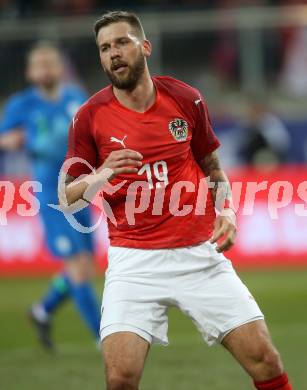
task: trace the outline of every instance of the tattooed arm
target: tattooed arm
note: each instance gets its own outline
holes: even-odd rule
[[[205,157],[201,162],[200,165],[202,169],[205,174],[210,180],[210,187],[213,197],[215,203],[215,207],[220,211],[224,209],[232,208],[232,196],[230,184],[227,177],[225,173],[220,166],[220,162],[218,157],[217,152],[212,152]]]
[[[221,238],[223,238],[217,249],[218,252],[229,250],[234,243],[236,232],[236,220],[235,213],[232,206],[232,196],[230,184],[226,175],[221,168],[217,152],[212,152],[205,157],[200,163],[200,166],[204,173],[210,180],[209,188],[210,188],[216,208],[220,211],[220,215],[215,220],[213,236],[212,235],[211,243],[215,243]]]

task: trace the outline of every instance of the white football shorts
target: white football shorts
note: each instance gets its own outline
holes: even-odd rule
[[[215,250],[216,245],[208,241],[199,245],[170,249],[149,250],[119,247],[109,247],[109,259],[102,304],[102,316],[100,332],[101,340],[113,333],[127,331],[135,333],[150,343],[168,344],[167,332],[168,328],[168,308],[173,306],[178,308],[193,320],[206,342],[210,345],[220,342],[232,330],[241,325],[264,318],[255,300],[247,288],[238,277],[229,260]]]

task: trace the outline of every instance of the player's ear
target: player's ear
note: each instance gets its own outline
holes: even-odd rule
[[[152,48],[151,44],[149,40],[145,39],[143,42],[143,53],[145,57],[149,57],[151,54]]]

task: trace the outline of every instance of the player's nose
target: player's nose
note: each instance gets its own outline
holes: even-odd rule
[[[111,60],[116,59],[114,58],[119,58],[121,55],[120,50],[115,46],[114,46],[110,48],[110,56]]]

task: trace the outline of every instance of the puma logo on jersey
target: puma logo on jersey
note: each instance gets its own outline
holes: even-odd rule
[[[198,99],[194,101],[195,105],[197,106],[201,101],[201,99]]]
[[[127,137],[127,136],[126,134],[122,140],[120,140],[115,137],[110,137],[110,142],[116,142],[121,144],[123,148],[127,148],[126,147],[124,143],[124,141]]]

